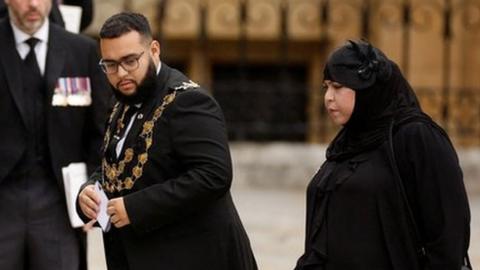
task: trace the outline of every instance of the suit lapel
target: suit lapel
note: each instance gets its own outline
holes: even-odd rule
[[[12,29],[11,28],[9,21],[5,19],[1,21],[0,26],[0,36],[4,39],[0,43],[0,51],[3,57],[0,57],[0,61],[4,71],[7,83],[7,87],[11,93],[15,103],[18,108],[22,118],[26,127],[28,122],[25,109],[24,100],[25,100],[21,75],[20,57],[17,51]]]
[[[53,24],[50,24],[47,55],[46,64],[45,75],[47,90],[47,103],[48,101],[47,108],[49,108],[52,100],[54,91],[58,78],[59,78],[64,67],[65,62],[66,50],[62,44],[60,34],[57,30]]]

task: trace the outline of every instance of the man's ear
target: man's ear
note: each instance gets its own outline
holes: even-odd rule
[[[151,56],[155,59],[155,58],[159,59],[159,58],[161,51],[160,43],[156,40],[153,40],[150,45],[150,52]]]

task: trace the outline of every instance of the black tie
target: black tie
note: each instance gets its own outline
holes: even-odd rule
[[[24,87],[26,92],[27,109],[31,120],[31,127],[33,139],[34,160],[37,162],[46,160],[47,146],[45,116],[46,111],[45,108],[45,86],[43,77],[40,71],[35,52],[35,47],[40,40],[36,38],[32,37],[24,42],[29,45],[30,48],[29,52],[23,61],[24,71],[22,75]]]
[[[35,52],[35,47],[38,43],[40,40],[36,38],[32,37],[25,41],[29,46],[30,47],[30,51],[29,52],[24,60],[25,64],[32,69],[30,70],[37,74],[41,74],[40,71]]]

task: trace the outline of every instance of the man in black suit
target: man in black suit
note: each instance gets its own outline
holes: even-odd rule
[[[54,24],[47,22],[52,0],[5,0],[10,16],[0,21],[0,134],[0,270],[38,269],[43,270],[77,270],[82,261],[78,235],[71,226],[67,214],[61,168],[75,162],[85,162],[90,171],[100,165],[100,151],[103,135],[103,128],[107,113],[108,83],[98,64],[98,55],[95,41],[79,35],[75,35]]]
[[[223,114],[215,100],[200,87],[178,71],[160,62],[160,43],[153,39],[149,24],[144,16],[136,13],[120,13],[109,18],[100,31],[101,65],[109,80],[119,101],[111,114],[105,137],[103,165],[82,189],[77,199],[77,208],[85,221],[97,219],[100,203],[100,196],[95,190],[94,184],[99,183],[110,199],[106,208],[113,226],[104,236],[108,269],[118,269],[233,270],[253,270],[257,268],[248,238],[233,203],[230,193],[232,170]]]

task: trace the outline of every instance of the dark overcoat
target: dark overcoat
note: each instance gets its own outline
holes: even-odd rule
[[[342,161],[326,161],[308,186],[307,199],[307,212],[305,252],[298,262],[296,270],[424,270],[460,270],[468,246],[470,215],[467,197],[457,156],[449,140],[431,124],[418,121],[406,124],[400,127],[393,137],[395,154],[404,186],[419,230],[419,239],[417,239],[403,199],[398,190],[388,156],[387,142],[374,150],[362,153]],[[426,255],[419,254],[417,248],[420,244],[425,247]]]
[[[157,79],[157,88],[154,97],[145,102],[139,110],[132,127],[128,133],[119,160],[123,160],[126,148],[131,148],[135,151],[144,149],[145,139],[139,135],[143,130],[145,122],[151,120],[154,112],[161,104],[165,95],[177,90],[175,99],[167,106],[162,115],[156,122],[153,131],[153,142],[148,152],[148,162],[143,165],[142,175],[135,182],[132,188],[108,194],[112,197],[123,196],[126,208],[131,224],[109,233],[105,233],[105,238],[116,237],[120,246],[119,252],[123,252],[130,270],[144,269],[207,270],[252,270],[257,268],[248,238],[236,210],[229,191],[232,179],[232,170],[224,118],[221,109],[214,99],[202,89],[197,87],[178,71],[162,63],[161,69]],[[116,113],[112,115],[111,128],[115,125],[124,105],[120,104]],[[138,164],[135,156],[127,168],[125,176],[131,175],[132,166]],[[92,176],[88,184],[102,180],[102,172]],[[106,244],[107,260],[115,259],[115,255],[109,257],[109,249],[116,249]]]
[[[73,34],[54,24],[50,24],[45,74],[47,92],[45,102],[46,113],[45,117],[49,156],[51,160],[50,164],[61,192],[63,188],[61,168],[73,162],[86,162],[90,172],[94,171],[100,163],[100,148],[102,144],[108,102],[111,95],[108,84],[104,75],[98,65],[98,52],[97,45],[92,39],[82,36]],[[0,136],[0,182],[10,173],[21,159],[27,150],[28,140],[28,134],[37,132],[29,127],[26,110],[25,98],[19,58],[11,26],[8,18],[0,20],[0,34],[2,38],[0,45],[0,124],[1,129]],[[88,79],[91,89],[91,103],[78,106],[67,105],[63,106],[53,105],[55,88],[59,85],[59,78],[63,78],[65,83],[80,78],[84,81]]]

